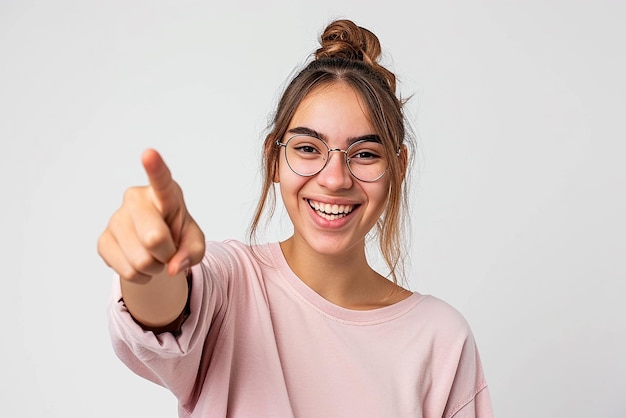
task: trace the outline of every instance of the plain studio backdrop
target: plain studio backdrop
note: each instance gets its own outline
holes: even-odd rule
[[[158,148],[184,190],[188,206],[210,240],[246,239],[247,226],[258,196],[260,148],[266,123],[286,80],[316,47],[319,33],[331,19],[347,17],[377,33],[385,52],[383,61],[395,72],[420,144],[412,177],[410,288],[446,299],[466,316],[476,334],[497,417],[624,417],[626,318],[626,161],[626,12],[622,1],[493,1],[228,1],[5,1],[0,1],[0,254],[2,265],[0,371],[0,417],[175,417],[177,404],[169,392],[132,374],[115,356],[110,346],[105,310],[113,275],[96,253],[96,241],[129,186],[146,184],[139,156],[146,147]],[[280,209],[268,239],[286,238],[290,227]]]

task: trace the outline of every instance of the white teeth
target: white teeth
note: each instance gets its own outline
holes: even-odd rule
[[[323,217],[328,220],[334,220],[347,215],[354,209],[354,205],[344,205],[330,204],[309,200],[309,205],[313,208]]]
[[[347,215],[345,214],[334,214],[330,215],[323,212],[318,212],[319,215],[325,219],[332,221],[343,217]]]

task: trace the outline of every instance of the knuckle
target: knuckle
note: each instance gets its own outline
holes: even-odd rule
[[[123,207],[115,211],[111,217],[107,226],[105,233],[108,233],[115,237],[117,236],[120,230],[123,229],[123,225],[128,224],[128,217],[125,212]]]
[[[126,204],[137,202],[140,198],[145,187],[135,186],[137,187],[131,187],[125,190],[123,196],[123,203]]]
[[[106,231],[105,231],[98,237],[97,242],[97,251],[99,255],[103,258],[105,258],[105,253],[108,246],[109,241],[108,236]]]
[[[194,240],[194,241],[190,243],[189,249],[189,253],[192,259],[195,260],[201,260],[204,255],[206,249],[206,245],[204,239],[200,239],[198,240]]]
[[[156,261],[153,257],[148,254],[143,254],[145,255],[140,256],[134,261],[133,266],[135,270],[144,274],[154,274],[161,270],[163,266],[160,262]]]
[[[153,275],[144,273],[136,269],[131,265],[130,265],[123,268],[116,270],[119,275],[121,279],[138,283],[145,283],[151,279]]]
[[[97,241],[97,251],[99,255],[105,263],[107,265],[110,267],[112,266],[112,260],[113,258],[111,254],[114,252],[112,248],[113,244],[113,241],[108,231],[106,231],[100,235]]]
[[[136,189],[135,187],[131,187],[131,188],[126,189],[123,194],[123,202],[126,202],[131,201],[135,198],[136,194]]]
[[[201,256],[203,254],[204,254],[206,246],[204,239],[202,239],[197,241],[193,249],[197,254]]]
[[[135,269],[131,266],[129,264],[129,266],[121,268],[117,271],[118,273],[123,279],[133,281],[131,280],[136,280],[143,276]]]
[[[140,239],[141,243],[150,251],[154,251],[158,249],[164,245],[168,241],[168,236],[167,232],[162,229],[164,228],[152,228],[141,235]]]

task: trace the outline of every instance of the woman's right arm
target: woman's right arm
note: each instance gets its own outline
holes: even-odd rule
[[[188,298],[188,285],[185,270],[201,261],[205,248],[204,234],[187,211],[180,186],[172,179],[171,173],[159,154],[154,150],[149,149],[142,154],[142,162],[149,179],[149,186],[129,188],[125,193],[122,205],[112,216],[105,230],[98,239],[98,252],[105,262],[119,274],[123,300],[130,314],[145,330],[168,330],[167,325],[176,323],[184,309]]]

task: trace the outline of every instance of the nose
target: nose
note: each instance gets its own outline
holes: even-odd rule
[[[346,163],[345,151],[338,149],[330,149],[329,154],[328,161],[325,167],[316,176],[318,183],[330,190],[336,190],[347,189],[351,187],[353,183],[353,179]]]

